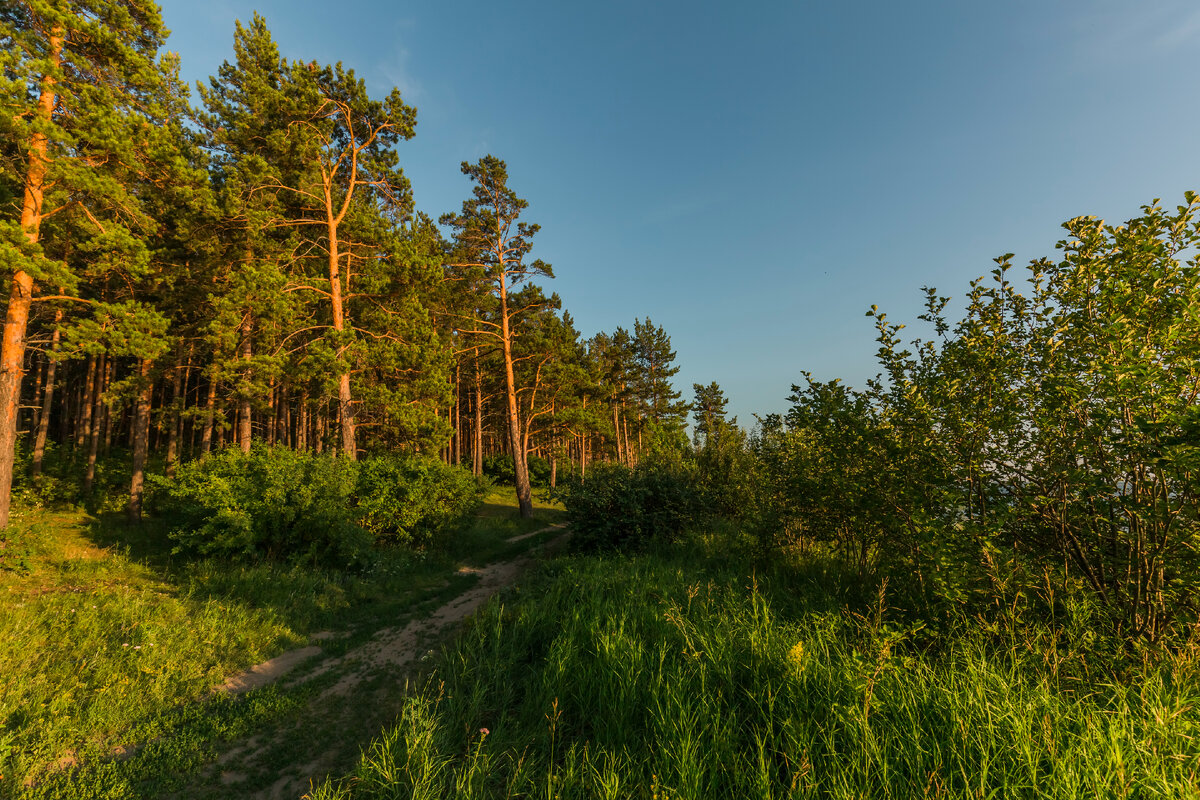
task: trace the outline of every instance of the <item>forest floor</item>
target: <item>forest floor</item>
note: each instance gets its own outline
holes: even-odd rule
[[[131,798],[300,797],[313,779],[348,771],[360,759],[362,748],[397,718],[410,686],[423,679],[434,654],[489,597],[506,589],[546,549],[555,547],[565,536],[559,510],[541,507],[533,520],[520,520],[506,493],[489,494],[476,522],[438,554],[387,553],[369,573],[355,575],[297,567],[175,562],[162,531],[69,513],[29,512],[7,537],[0,560],[0,599],[10,610],[0,623],[0,797],[110,797]]]

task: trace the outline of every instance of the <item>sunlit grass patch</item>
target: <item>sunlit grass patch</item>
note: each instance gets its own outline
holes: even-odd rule
[[[191,562],[173,554],[160,526],[130,527],[114,519],[95,520],[71,513],[30,512],[24,524],[9,529],[0,568],[0,677],[0,791],[27,779],[52,797],[68,791],[87,796],[96,781],[122,781],[135,772],[155,786],[175,773],[185,774],[210,757],[219,738],[244,734],[294,707],[295,699],[286,692],[264,707],[229,708],[208,693],[229,675],[310,641],[310,633],[333,628],[348,634],[323,646],[336,652],[475,580],[455,574],[458,564],[506,548],[507,527],[485,523],[472,528],[467,548],[450,540],[425,551],[397,548],[379,550],[365,569],[353,572],[263,561],[240,563],[210,559]]]
[[[423,694],[412,697],[398,724],[372,745],[355,773],[316,792],[318,798],[642,797],[646,798],[877,797],[1195,797],[1200,766],[1200,724],[1190,712],[1200,694],[1200,683],[1169,667],[1145,670],[1124,682],[1061,683],[1039,649],[1015,638],[1006,644],[965,626],[930,646],[921,625],[890,619],[883,604],[851,613],[817,592],[784,601],[788,586],[767,586],[729,562],[714,565],[660,555],[635,558],[577,558],[548,565],[540,583],[506,603],[492,603],[446,656]]]

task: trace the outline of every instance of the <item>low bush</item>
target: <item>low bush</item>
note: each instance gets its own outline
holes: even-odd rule
[[[464,470],[433,459],[380,456],[361,461],[358,470],[356,519],[379,543],[426,546],[462,526],[476,511],[481,501],[482,486],[471,474]]]
[[[677,539],[694,515],[699,498],[691,475],[684,464],[643,463],[633,469],[614,464],[598,464],[589,469],[583,481],[573,476],[558,487],[555,494],[562,500],[574,532],[573,546],[583,551],[638,551],[655,541],[671,541]]]
[[[513,484],[515,477],[514,463],[511,455],[503,454],[484,456],[483,463],[483,473],[498,484]]]
[[[179,550],[205,555],[248,556],[353,566],[364,560],[372,543],[371,535],[356,523],[352,505],[358,465],[345,459],[303,453],[287,449],[256,446],[247,454],[230,447],[197,461],[181,465],[174,480],[153,477],[157,491],[154,506],[172,522],[171,537],[179,543]]]
[[[468,472],[431,459],[386,455],[355,463],[335,456],[310,454],[287,449],[256,446],[247,454],[230,447],[202,460],[181,465],[175,479],[151,478],[155,488],[153,508],[168,519],[180,550],[203,555],[246,556],[357,567],[365,562],[373,543],[426,546],[460,526],[475,510],[480,500],[480,486]]]

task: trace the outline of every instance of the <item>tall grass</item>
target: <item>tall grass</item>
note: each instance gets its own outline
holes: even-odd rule
[[[373,744],[352,776],[314,789],[313,798],[643,798],[1200,797],[1200,687],[1194,658],[1186,654],[1115,683],[1058,669],[1050,640],[987,635],[973,624],[931,641],[919,625],[889,621],[885,599],[857,614],[828,601],[830,595],[810,586],[799,593],[759,584],[749,572],[652,555],[636,558],[576,558],[549,565],[537,584],[481,612],[426,685],[412,694],[397,724]]]

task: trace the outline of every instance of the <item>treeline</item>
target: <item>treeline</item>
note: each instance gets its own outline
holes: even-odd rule
[[[7,524],[12,480],[40,484],[51,453],[84,495],[94,492],[98,462],[111,453],[128,458],[128,513],[140,519],[146,462],[159,460],[169,476],[179,463],[233,444],[248,452],[253,442],[350,457],[384,450],[431,455],[481,472],[488,458],[508,457],[523,512],[530,513],[529,458],[546,459],[552,483],[561,469],[582,473],[597,458],[632,464],[661,441],[680,438],[686,411],[669,381],[677,370],[667,334],[648,319],[584,340],[558,298],[530,280],[554,276],[549,265],[530,257],[538,226],[522,218],[528,204],[509,187],[506,163],[492,156],[461,165],[472,191],[460,210],[434,219],[416,209],[397,146],[415,134],[416,112],[396,91],[374,99],[352,69],[282,58],[261,16],[234,31],[234,61],[222,64],[191,105],[174,55],[161,53],[166,36],[157,6],[147,0],[23,0],[0,8],[0,84],[5,105],[0,153],[0,261],[12,282],[0,363],[0,525]]]
[[[905,343],[899,326],[873,307],[882,373],[862,390],[805,376],[786,414],[767,416],[749,436],[726,418],[720,387],[696,385],[696,452],[572,489],[566,500],[587,542],[616,547],[675,532],[713,517],[733,517],[766,559],[832,551],[852,574],[888,584],[893,601],[933,620],[1021,618],[1023,614],[1107,638],[1129,648],[1177,644],[1193,634],[1200,598],[1200,401],[1200,198],[1188,192],[1184,204],[1167,211],[1156,202],[1121,226],[1084,216],[1065,223],[1059,258],[1032,261],[1021,279],[1014,277],[1011,254],[998,259],[990,278],[972,282],[961,321],[946,319],[947,298],[927,288],[924,320],[934,336]]]

